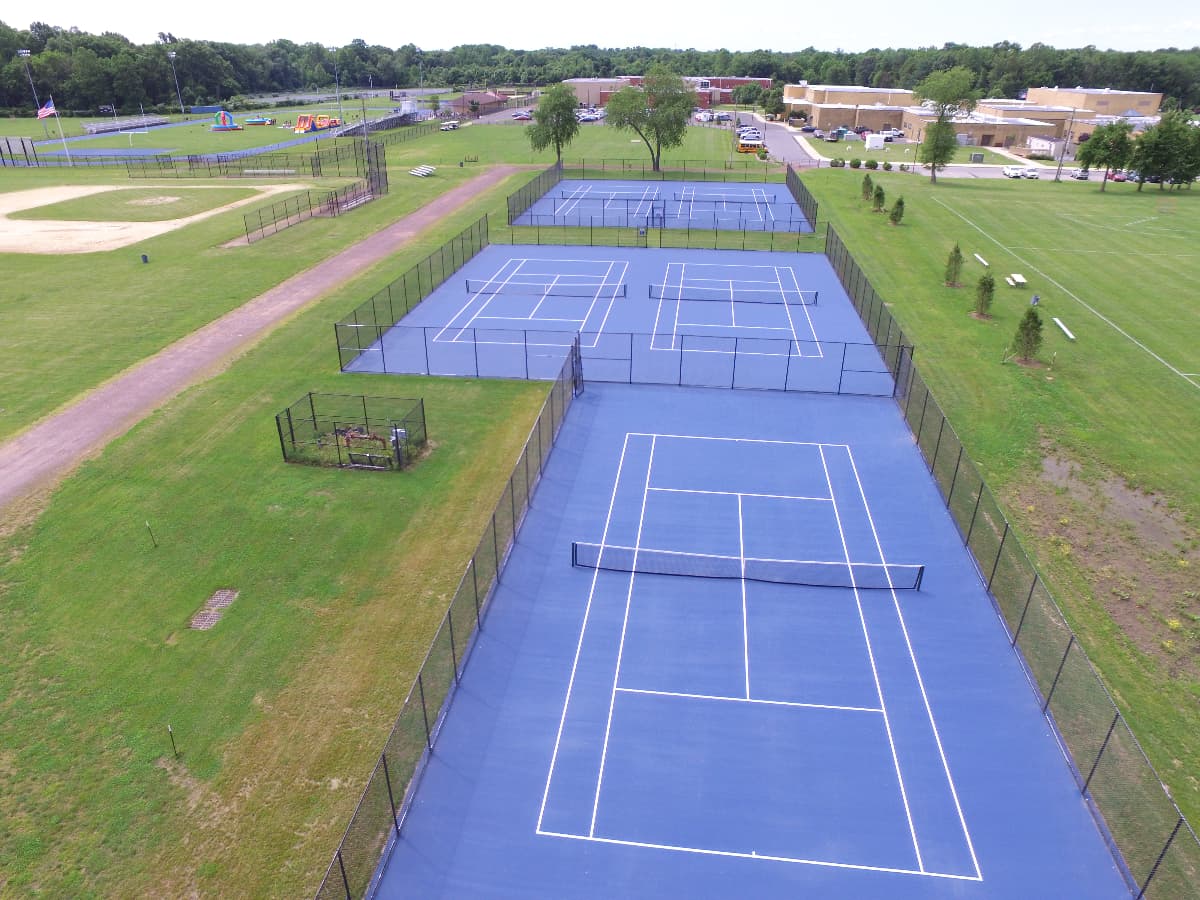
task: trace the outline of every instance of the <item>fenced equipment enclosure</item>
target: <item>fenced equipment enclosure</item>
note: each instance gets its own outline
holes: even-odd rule
[[[423,400],[316,393],[310,392],[275,417],[284,461],[311,465],[380,470],[400,470],[412,464],[427,443],[427,430]]]

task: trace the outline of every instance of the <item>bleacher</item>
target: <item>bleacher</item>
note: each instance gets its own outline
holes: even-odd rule
[[[87,134],[97,134],[138,130],[168,124],[169,118],[159,115],[140,115],[132,117],[119,119],[101,120],[96,122],[84,123],[83,128]]]

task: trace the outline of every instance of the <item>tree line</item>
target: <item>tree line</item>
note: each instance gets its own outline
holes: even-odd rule
[[[87,112],[111,105],[125,111],[176,105],[175,75],[185,104],[226,102],[238,96],[331,89],[336,76],[349,89],[482,86],[507,84],[548,85],[573,77],[608,77],[662,69],[682,75],[771,77],[777,84],[807,82],[911,88],[935,72],[961,65],[972,73],[972,88],[983,96],[1016,97],[1029,86],[1083,86],[1163,92],[1166,107],[1200,108],[1200,48],[1126,52],[1089,47],[1070,49],[1002,42],[984,48],[950,43],[938,48],[874,49],[856,53],[809,48],[791,52],[676,49],[635,47],[610,49],[587,45],[526,51],[488,44],[460,45],[447,50],[422,50],[411,43],[395,49],[355,40],[332,51],[317,43],[298,44],[284,39],[253,45],[191,40],[160,32],[155,43],[138,45],[113,32],[96,35],[37,22],[22,31],[0,22],[0,108],[31,109],[30,76],[40,98],[53,94],[59,109]],[[27,59],[17,56],[18,49],[31,51]],[[167,54],[174,51],[174,74]]]

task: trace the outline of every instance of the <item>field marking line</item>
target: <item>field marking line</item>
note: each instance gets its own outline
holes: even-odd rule
[[[892,758],[900,794],[919,871],[924,871],[924,866],[896,746],[869,631],[866,620],[859,588],[854,585],[853,590],[865,647],[881,710],[884,727]],[[824,447],[818,449],[830,495],[834,500],[832,507],[842,547],[844,560],[851,573],[851,581],[854,581],[851,557],[839,508]]]
[[[553,779],[571,699],[578,671],[584,641],[589,624],[598,581],[601,570],[598,566],[593,574],[581,624],[574,657],[569,676],[559,723],[546,780],[537,823],[537,832],[540,834],[550,787]],[[602,543],[606,542],[613,515],[618,490],[629,447],[631,437],[642,436],[626,433],[614,480],[604,528],[601,539]]]
[[[1016,253],[967,217],[943,202],[940,198],[934,197],[935,202],[976,230],[982,235],[1013,256],[1026,268],[1038,274],[1141,350],[1192,386],[1200,389],[1200,383],[1170,363],[1142,342],[1130,334],[1113,321],[1028,260]]]
[[[589,836],[594,836],[599,803],[605,771],[618,686],[636,577],[636,573],[631,571],[627,587],[625,607],[613,676],[605,731],[589,829]],[[643,496],[635,540],[634,565],[636,569],[637,549],[640,545],[644,527],[644,521],[653,467],[656,439],[651,437],[649,453],[643,490]]]
[[[936,722],[920,670],[898,597],[893,587],[891,591],[893,605],[919,690],[957,815],[978,880],[983,880],[975,850]],[[846,452],[859,492],[879,557],[884,567],[884,572],[890,584],[891,578],[881,540],[868,503],[864,487],[851,449],[847,445]]]

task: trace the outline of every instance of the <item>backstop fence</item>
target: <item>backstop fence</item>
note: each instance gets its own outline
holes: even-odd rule
[[[389,189],[385,149],[376,143],[359,145],[359,157],[362,167],[362,177],[354,183],[330,192],[306,191],[253,211],[244,215],[244,226],[247,242],[252,243],[315,216],[338,216],[387,193]]]
[[[408,468],[427,444],[427,428],[423,400],[310,392],[275,417],[279,439],[284,461],[320,466],[380,470],[397,470]]]
[[[1042,710],[1069,758],[1078,786],[1121,864],[1133,896],[1171,900],[1196,896],[1200,878],[1200,839],[1170,796],[1066,620],[1058,604],[1015,535],[1000,506],[916,368],[911,362],[902,369],[896,397],[921,453],[974,560],[1042,704]],[[878,295],[832,226],[827,233],[827,253],[841,281],[874,336],[885,331]]]
[[[468,564],[411,687],[316,895],[318,900],[351,899],[367,896],[392,844],[401,834],[410,805],[468,662],[479,631],[483,629],[508,556],[571,402],[584,389],[577,352],[567,356],[473,555]]]

